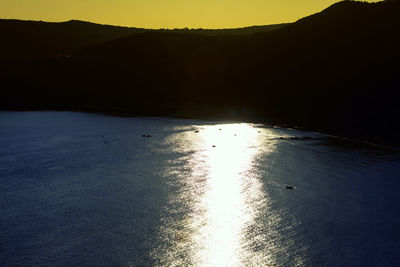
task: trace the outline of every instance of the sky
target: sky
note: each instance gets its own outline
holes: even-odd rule
[[[291,22],[320,11],[338,1],[336,0],[0,0],[0,18],[11,19],[39,20],[57,22],[74,19],[106,24],[145,28],[217,28],[230,28]]]

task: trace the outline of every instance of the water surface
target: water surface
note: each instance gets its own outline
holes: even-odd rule
[[[286,137],[322,137],[317,134],[244,123],[216,122],[167,118],[126,118],[95,114],[67,112],[0,112],[0,266],[69,266],[73,265],[94,266],[351,266],[394,266],[400,259],[398,253],[400,246],[399,184],[400,162],[396,154],[379,153],[368,149],[348,149],[328,145],[322,140],[291,140]],[[294,186],[294,190],[287,190],[286,185]]]

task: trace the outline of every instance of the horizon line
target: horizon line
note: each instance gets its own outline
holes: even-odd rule
[[[245,26],[234,27],[220,28],[206,28],[184,27],[180,28],[176,27],[172,28],[168,27],[153,28],[149,27],[149,28],[144,27],[128,26],[119,25],[95,22],[87,20],[75,19],[56,21],[28,19],[10,18],[0,18],[0,20],[18,21],[27,22],[34,22],[51,23],[58,24],[72,22],[78,22],[94,24],[103,26],[107,26],[123,28],[139,29],[148,30],[229,30],[249,28],[256,27],[273,26],[293,23],[299,20],[299,19],[289,22],[274,23],[268,24],[260,24]]]

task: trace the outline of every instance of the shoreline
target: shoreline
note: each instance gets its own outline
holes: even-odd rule
[[[377,149],[389,150],[393,152],[400,152],[400,145],[379,143],[368,140],[359,139],[352,137],[337,135],[328,131],[319,131],[315,129],[308,128],[301,126],[293,125],[286,123],[279,123],[275,120],[271,120],[265,119],[260,115],[251,117],[249,114],[246,118],[221,113],[207,114],[209,115],[203,114],[204,115],[194,113],[190,114],[188,113],[184,114],[171,112],[163,114],[146,112],[140,113],[132,113],[119,110],[101,110],[94,108],[82,109],[80,108],[74,109],[63,107],[57,108],[22,108],[6,109],[0,108],[0,111],[9,112],[76,112],[98,114],[102,114],[110,116],[131,118],[144,117],[150,118],[153,117],[169,117],[179,119],[188,119],[219,122],[246,123],[261,124],[262,126],[313,133],[327,137],[324,139],[331,143],[330,145],[345,147],[345,143],[353,145],[348,146],[358,150],[362,147],[368,146]],[[305,138],[304,140],[317,140],[321,138]],[[292,140],[301,140],[301,138],[295,138]]]

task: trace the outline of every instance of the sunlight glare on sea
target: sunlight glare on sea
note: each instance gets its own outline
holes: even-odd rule
[[[175,203],[172,207],[178,208],[183,206],[191,212],[182,220],[170,219],[175,222],[167,225],[162,235],[169,236],[174,239],[173,246],[165,251],[168,263],[173,265],[188,264],[199,266],[239,266],[250,263],[262,263],[272,264],[271,259],[265,259],[265,252],[263,255],[264,259],[260,259],[256,252],[250,249],[248,237],[248,232],[255,223],[255,219],[260,211],[266,208],[267,197],[262,189],[262,183],[254,166],[255,156],[263,150],[264,154],[275,149],[272,142],[268,147],[263,144],[263,135],[260,130],[249,124],[229,124],[202,126],[198,128],[198,132],[192,131],[183,131],[172,137],[176,143],[177,139],[183,145],[179,147],[186,156],[184,165],[190,168],[189,172],[174,172],[179,177],[186,180],[184,189],[170,201]],[[180,211],[171,211],[171,214],[175,213]],[[176,183],[183,183],[179,179]]]

